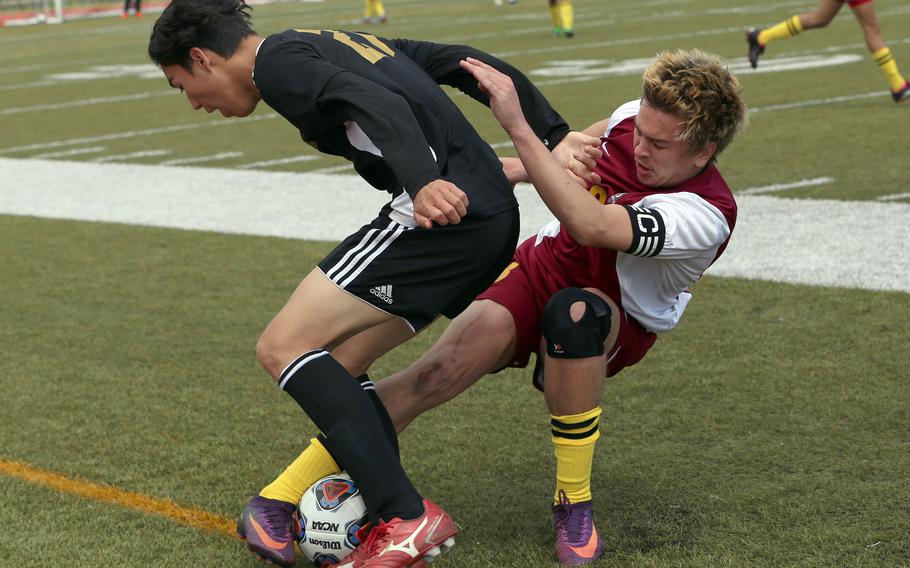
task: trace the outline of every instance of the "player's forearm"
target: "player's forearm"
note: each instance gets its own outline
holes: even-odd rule
[[[510,134],[531,181],[544,202],[578,244],[624,250],[628,247],[631,241],[630,223],[623,207],[615,205],[602,205],[590,193],[579,186],[540,142],[528,126],[524,125]]]
[[[523,164],[519,158],[507,157],[499,157],[500,160],[503,166],[503,170],[510,185],[514,185],[523,182],[528,182],[529,180],[527,172]]]
[[[598,222],[594,206],[598,204],[591,194],[584,190],[574,181],[540,141],[528,125],[525,125],[510,134],[530,180],[546,205],[566,228],[579,242],[587,237],[585,227]]]

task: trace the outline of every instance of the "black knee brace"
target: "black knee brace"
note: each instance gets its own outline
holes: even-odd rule
[[[604,355],[604,342],[610,332],[612,311],[604,299],[594,293],[578,288],[566,288],[553,295],[544,308],[542,316],[542,327],[543,335],[547,342],[547,354],[555,358],[568,358],[575,359]],[[579,321],[573,321],[570,314],[570,307],[577,302],[583,302],[585,306],[584,314]]]

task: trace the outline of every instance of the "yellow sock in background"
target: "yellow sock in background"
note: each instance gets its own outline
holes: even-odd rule
[[[574,17],[573,8],[571,0],[558,0],[558,8],[560,13],[561,25],[564,31],[571,32],[573,31]]]
[[[260,491],[260,496],[283,501],[297,505],[305,491],[317,481],[326,476],[340,472],[340,469],[325,447],[314,437],[310,442],[310,446],[270,484]]]
[[[549,6],[552,24],[554,28],[562,29],[562,22],[561,20],[559,6],[554,3]]]
[[[554,495],[554,504],[558,504],[560,491],[564,491],[571,504],[592,500],[590,485],[594,452],[596,442],[600,436],[599,430],[601,409],[597,407],[581,414],[562,416],[551,416],[552,441],[557,462],[557,472],[556,489]]]
[[[770,42],[775,40],[788,38],[798,34],[804,30],[798,14],[792,17],[770,28],[762,30],[758,35],[758,42],[763,46]]]
[[[885,47],[871,54],[889,83],[892,92],[896,92],[900,90],[907,81],[900,73],[895,60],[889,48]]]

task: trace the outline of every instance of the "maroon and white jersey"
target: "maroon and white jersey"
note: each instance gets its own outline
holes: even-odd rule
[[[733,195],[713,163],[696,176],[672,188],[653,188],[638,182],[633,157],[634,122],[641,102],[636,100],[622,105],[612,115],[602,139],[602,154],[595,169],[603,181],[589,190],[602,203],[611,203],[633,207],[629,217],[638,220],[632,247],[627,251],[579,245],[555,220],[544,227],[537,235],[534,252],[536,261],[530,269],[538,273],[536,277],[550,281],[559,288],[571,286],[597,288],[603,291],[648,330],[656,333],[669,330],[676,326],[691,296],[688,289],[723,252],[734,227],[737,210]]]

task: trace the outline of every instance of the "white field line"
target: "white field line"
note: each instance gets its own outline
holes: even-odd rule
[[[0,158],[0,179],[9,180],[0,191],[0,213],[44,217],[120,223],[315,240],[339,240],[369,220],[388,200],[388,195],[371,188],[356,175],[331,175],[114,164]],[[910,292],[910,257],[902,253],[906,221],[910,216],[910,204],[822,200],[799,200],[757,195],[739,196],[739,219],[728,250],[708,274],[814,285]],[[522,212],[522,235],[527,238],[552,217],[530,186],[521,183],[516,189]]]
[[[105,163],[152,157],[158,157],[170,154],[171,150],[144,150],[128,153],[111,155],[100,157],[90,160],[91,162],[98,163]]]
[[[282,165],[301,162],[312,161],[321,159],[321,155],[306,154],[308,155],[302,155],[270,160],[260,161],[235,166],[240,169],[254,169],[264,167],[268,167],[276,165]]]
[[[910,199],[910,192],[904,192],[906,193],[891,194],[877,197],[877,200],[885,202],[889,201],[904,200]]]
[[[746,6],[741,6],[726,8],[717,8],[707,9],[706,12],[712,14],[750,14],[774,12],[782,8],[800,7],[805,9],[805,3],[800,0],[792,0],[792,1],[773,3],[761,3],[760,5]]]
[[[65,109],[83,106],[102,104],[119,103],[128,101],[132,101],[167,95],[174,96],[174,90],[169,91],[162,91],[138,93],[133,94],[73,100],[62,103],[44,104],[20,107],[13,107],[0,110],[0,115],[7,115],[24,113]]]
[[[737,196],[762,194],[765,193],[785,191],[791,189],[807,187],[827,184],[833,182],[835,178],[829,177],[820,177],[818,178],[806,179],[794,182],[778,184],[774,184],[744,189],[736,193]]]
[[[0,85],[0,91],[7,91],[16,90],[59,85],[62,81],[54,80],[43,80],[39,81],[35,81],[30,83],[12,83],[4,85]]]
[[[750,114],[773,111],[786,110],[815,106],[819,106],[851,101],[856,100],[886,96],[890,96],[890,91],[875,91],[871,92],[818,99],[770,105],[764,107],[750,108]]]
[[[320,174],[333,174],[346,171],[354,171],[352,164],[345,164],[341,165],[312,170],[307,173]]]
[[[206,156],[202,156],[187,158],[183,158],[168,160],[160,163],[163,166],[178,166],[209,162],[214,161],[220,161],[243,156],[243,152],[232,151],[230,152],[224,152]]]
[[[0,67],[0,74],[16,73],[35,70],[46,66],[48,64],[32,64],[30,65],[12,66],[4,67]]]
[[[847,201],[790,199],[770,196],[745,196],[739,198],[739,219],[727,251],[708,272],[712,275],[767,280],[800,284],[910,292],[910,257],[900,251],[905,235],[904,225],[910,216],[910,204]]]
[[[274,119],[280,116],[276,112],[263,115],[245,118],[241,120],[218,120],[209,122],[184,124],[134,131],[128,131],[95,136],[75,138],[9,147],[0,148],[0,155],[56,148],[66,146],[132,138],[174,132],[221,126],[245,124],[245,122]]]
[[[93,153],[103,152],[108,148],[104,146],[94,146],[92,147],[76,148],[68,150],[39,154],[31,157],[34,159],[64,158]]]

